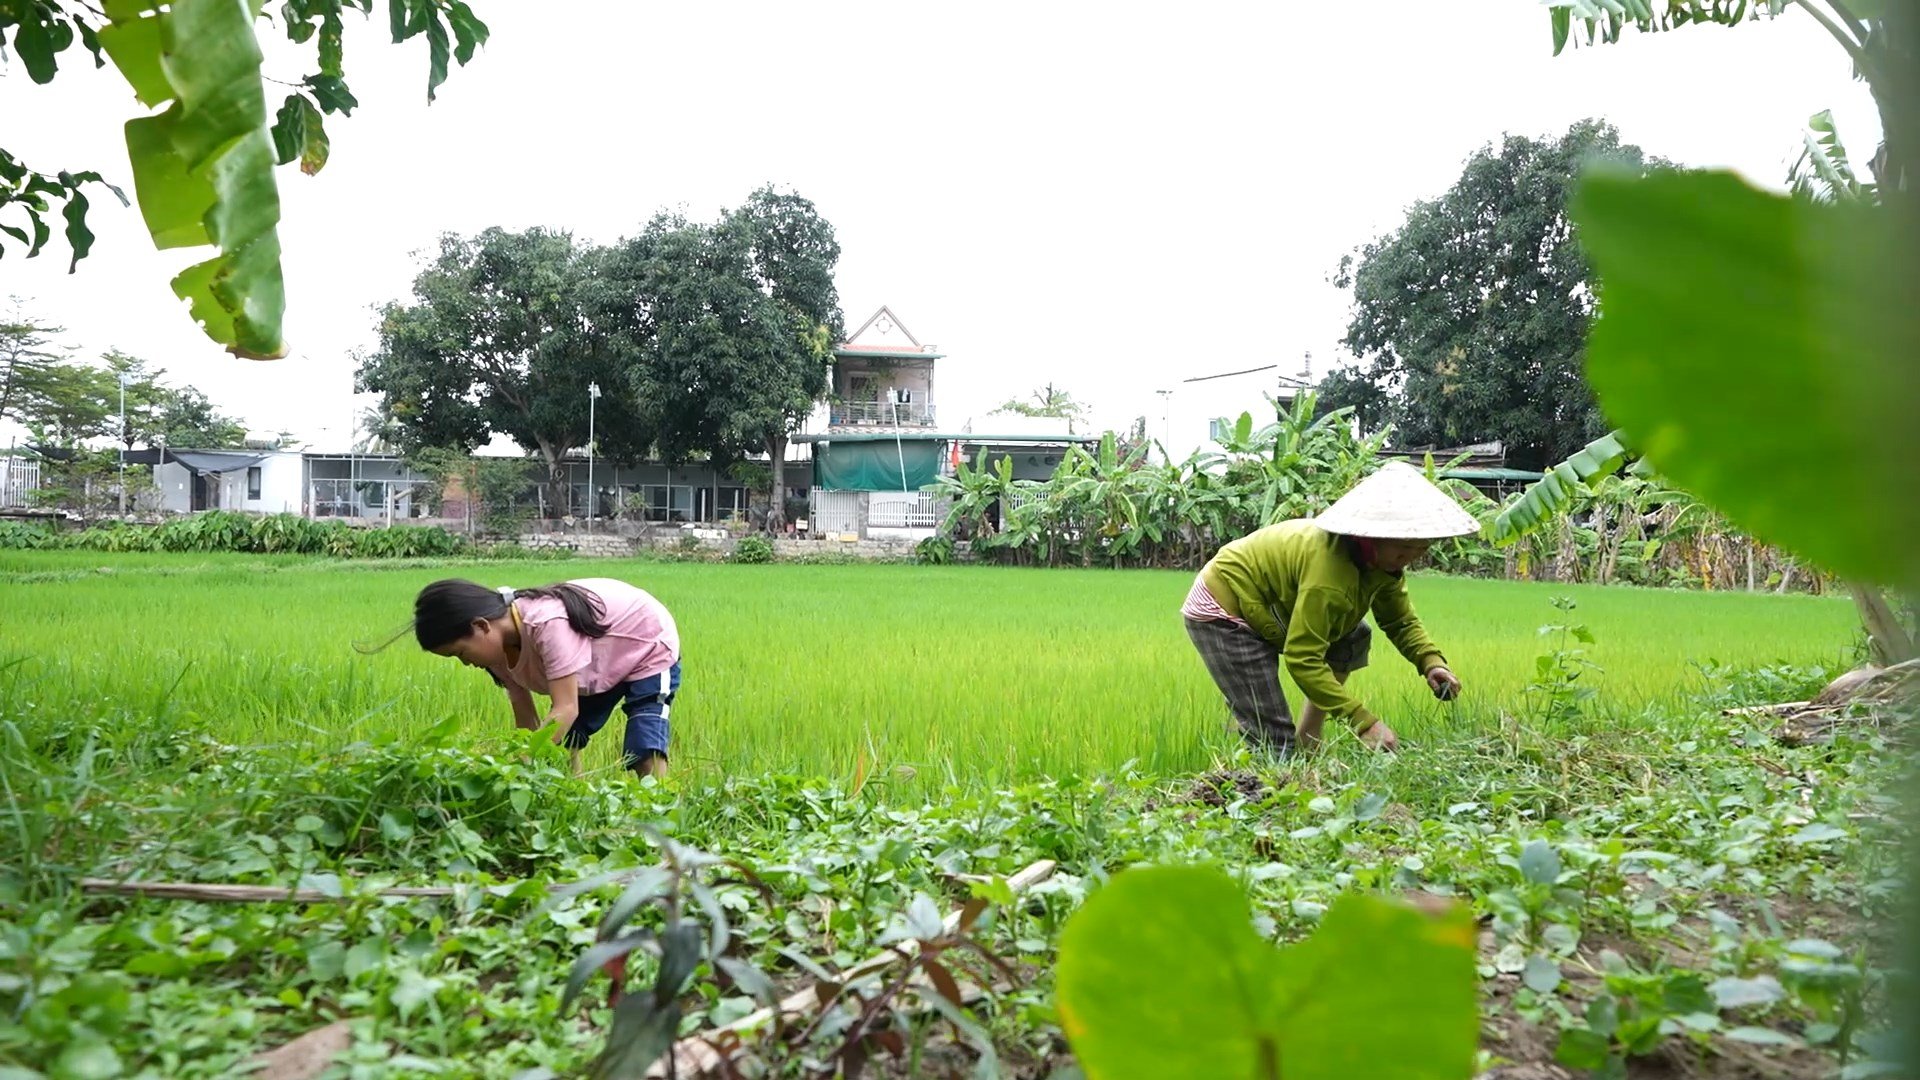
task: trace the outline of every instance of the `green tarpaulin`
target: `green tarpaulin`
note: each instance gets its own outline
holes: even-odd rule
[[[826,442],[816,446],[814,472],[816,486],[830,490],[915,491],[935,482],[939,474],[941,441],[917,440],[850,442]]]

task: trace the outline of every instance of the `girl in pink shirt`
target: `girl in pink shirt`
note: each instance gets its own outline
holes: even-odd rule
[[[531,730],[541,726],[532,695],[549,696],[548,721],[558,726],[553,741],[569,748],[576,773],[580,768],[580,749],[605,725],[617,703],[623,705],[627,720],[623,750],[628,766],[641,775],[664,776],[667,766],[668,712],[681,680],[679,635],[671,613],[649,593],[616,579],[594,578],[534,588],[490,588],[455,578],[428,584],[416,598],[413,628],[421,648],[488,671],[509,696],[517,726]]]

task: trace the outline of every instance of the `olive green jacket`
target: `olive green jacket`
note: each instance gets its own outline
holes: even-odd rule
[[[1220,606],[1280,650],[1288,671],[1310,701],[1330,715],[1351,723],[1356,733],[1369,729],[1378,719],[1349,694],[1329,666],[1326,655],[1330,646],[1354,630],[1371,610],[1378,628],[1422,674],[1446,663],[1445,657],[1427,634],[1412,607],[1402,575],[1362,567],[1351,539],[1326,532],[1304,519],[1271,525],[1223,546],[1201,571],[1201,578]]]

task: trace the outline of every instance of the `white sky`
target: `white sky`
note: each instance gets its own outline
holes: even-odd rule
[[[1445,190],[1470,152],[1503,133],[1556,134],[1586,115],[1610,119],[1630,142],[1687,165],[1735,167],[1760,183],[1779,184],[1808,114],[1830,107],[1860,160],[1878,141],[1877,115],[1841,51],[1802,13],[1734,30],[1691,28],[1552,57],[1546,11],[1524,0],[1168,5],[1155,9],[1085,3],[933,5],[761,2],[666,4],[473,0],[493,42],[425,104],[425,41],[388,45],[383,4],[372,21],[349,19],[346,68],[362,108],[329,121],[333,160],[315,179],[280,169],[291,356],[271,364],[233,360],[203,337],[170,295],[170,275],[208,251],[155,253],[136,212],[94,195],[95,252],[70,278],[61,240],[35,261],[0,260],[0,296],[19,296],[24,313],[65,326],[83,354],[117,347],[152,361],[262,432],[286,428],[324,444],[344,445],[354,413],[352,353],[373,344],[372,305],[406,295],[421,252],[442,232],[554,225],[595,241],[615,241],[667,206],[705,218],[769,180],[814,199],[844,247],[837,278],[849,332],[882,303],[943,353],[934,394],[944,428],[983,418],[997,402],[1051,380],[1091,403],[1104,426],[1159,412],[1153,390],[1185,377],[1313,356],[1316,375],[1339,356],[1348,298],[1325,282],[1341,254],[1397,224],[1407,204]],[[51,86],[33,86],[17,64],[0,72],[0,143],[39,170],[97,168],[132,194],[120,125],[139,108],[112,66],[96,72],[76,45]],[[270,47],[268,75],[296,81],[313,63],[283,42]]]

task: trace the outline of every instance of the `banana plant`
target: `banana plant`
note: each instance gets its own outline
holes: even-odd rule
[[[1839,136],[1831,111],[1824,110],[1810,117],[1802,153],[1788,172],[1788,185],[1795,195],[1815,201],[1834,202],[1844,201],[1877,202],[1879,197],[1878,187],[1871,180],[1862,180],[1855,171],[1848,151]]]
[[[1491,523],[1491,538],[1496,545],[1508,545],[1549,524],[1569,511],[1577,501],[1593,494],[1590,485],[1626,467],[1633,454],[1621,431],[1615,430],[1607,433],[1548,470],[1541,479],[1528,487],[1519,498],[1500,512]],[[1650,474],[1650,469],[1637,461],[1633,466],[1642,475]]]

